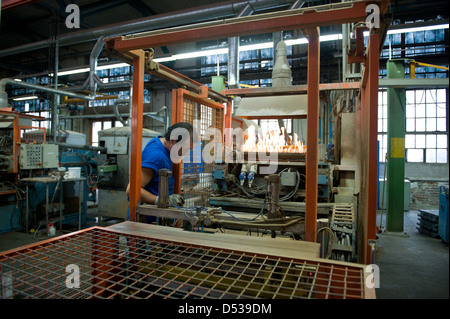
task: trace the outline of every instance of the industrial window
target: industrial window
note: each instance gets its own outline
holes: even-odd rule
[[[387,35],[385,40],[384,47],[386,49],[383,49],[380,55],[380,58],[398,58],[402,56],[402,50],[401,46],[402,34],[390,34],[388,35]]]
[[[425,90],[406,90],[406,134],[405,138],[406,158],[408,162],[445,163],[447,163],[447,142],[448,138],[446,118],[446,112],[447,94],[446,89],[429,89]]]
[[[438,29],[434,30],[427,30],[402,33],[396,33],[387,35],[384,44],[383,49],[380,55],[381,59],[394,58],[414,58],[419,56],[423,56],[445,54],[446,43],[445,40],[445,35],[446,29]],[[366,36],[365,40],[366,46],[367,44],[368,38]],[[422,20],[417,22],[423,22]]]
[[[387,90],[380,90],[378,94],[378,129],[379,157],[379,161],[384,163],[387,150]]]
[[[109,121],[93,121],[91,124],[91,145],[94,146],[99,146],[98,136],[98,132],[102,130],[108,129],[114,126],[115,127],[123,127],[122,123],[118,121],[113,121],[107,120]]]
[[[406,158],[406,162],[448,163],[447,153],[448,143],[447,110],[447,99],[448,93],[446,89],[416,89],[414,90],[406,90],[406,104],[405,108],[406,124],[405,144]],[[387,149],[387,94],[386,90],[380,90],[379,95],[378,122],[379,160],[384,162]]]
[[[205,56],[201,58],[201,65],[202,63],[201,74],[202,76],[211,75],[216,75],[219,67],[219,74],[226,74],[227,72],[227,64],[228,58],[227,54],[217,54],[219,55],[215,55]]]
[[[405,33],[405,57],[412,57],[424,55],[437,54],[441,54],[445,53],[445,42],[444,29],[437,30],[431,30],[411,32]]]

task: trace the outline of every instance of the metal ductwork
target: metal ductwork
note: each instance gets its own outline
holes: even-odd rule
[[[96,40],[100,37],[111,37],[115,36],[183,25],[231,17],[235,17],[237,13],[250,4],[254,11],[265,9],[276,8],[282,6],[290,5],[292,1],[286,0],[249,0],[237,2],[231,1],[214,6],[203,6],[186,10],[182,10],[166,14],[162,14],[118,23],[96,28],[64,34],[58,37],[58,43],[60,47],[64,46],[77,44]],[[48,39],[6,49],[0,50],[0,57],[13,55],[39,49],[46,48],[54,42],[54,39]]]
[[[8,107],[8,96],[6,92],[6,85],[10,85],[28,88],[33,89],[40,92],[44,92],[62,95],[87,100],[94,100],[96,96],[89,96],[81,94],[66,91],[49,87],[38,85],[28,83],[14,80],[12,79],[7,78],[0,80],[0,108]]]

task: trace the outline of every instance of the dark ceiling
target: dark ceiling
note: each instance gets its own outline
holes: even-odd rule
[[[67,34],[94,30],[103,27],[112,25],[125,24],[132,20],[153,18],[155,16],[168,15],[178,13],[182,10],[188,11],[201,6],[208,6],[213,7],[225,3],[220,0],[168,0],[164,1],[146,0],[142,1],[138,0],[81,0],[77,1],[63,0],[44,0],[40,1],[24,0],[21,4],[11,8],[2,8],[1,15],[0,38],[0,77],[36,73],[52,69],[53,54],[51,45],[35,50],[12,54],[1,54],[18,47],[36,42],[49,40],[56,35],[63,36]],[[390,2],[390,10],[393,15],[394,23],[403,23],[407,21],[440,19],[448,21],[449,3],[445,0],[422,1],[416,0],[399,0]],[[64,64],[66,58],[79,58],[81,64],[86,63],[94,43],[93,40],[81,43],[59,47],[60,68],[68,67]],[[80,29],[68,29],[65,24],[68,13],[64,12],[69,3],[76,3],[80,9]],[[339,1],[304,1],[303,6],[309,6]],[[269,10],[287,9],[291,1],[287,0],[283,3]],[[2,3],[3,7],[9,3],[21,2],[16,0],[4,1]],[[171,52],[173,48],[164,48],[166,54]],[[202,22],[202,16],[197,18]]]

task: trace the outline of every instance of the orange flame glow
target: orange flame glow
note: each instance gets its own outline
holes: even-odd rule
[[[273,152],[284,153],[306,153],[306,146],[302,142],[298,140],[298,135],[294,133],[293,141],[289,134],[286,139],[285,130],[283,126],[280,131],[280,129],[271,131],[265,134],[255,134],[255,126],[249,126],[248,131],[248,137],[242,147],[243,152],[265,152],[269,153]]]

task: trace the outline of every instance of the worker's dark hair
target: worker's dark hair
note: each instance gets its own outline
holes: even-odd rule
[[[183,128],[187,130],[191,139],[191,142],[194,137],[193,127],[190,123],[186,122],[179,122],[169,127],[166,132],[164,136],[164,138],[168,141],[172,140],[171,139],[171,137],[172,131],[178,128]],[[182,135],[178,135],[176,139],[177,142],[181,141],[182,137]]]

